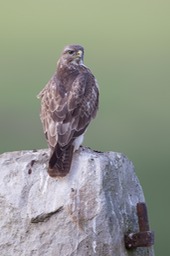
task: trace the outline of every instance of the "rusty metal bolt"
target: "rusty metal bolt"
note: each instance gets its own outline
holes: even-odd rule
[[[136,207],[137,208],[137,212],[139,227],[139,231],[138,233],[134,233],[126,234],[124,238],[125,240],[125,246],[128,250],[129,249],[140,247],[148,247],[153,245],[154,243],[154,233],[151,231],[149,231],[149,223],[148,219],[147,208],[145,203],[138,203]]]

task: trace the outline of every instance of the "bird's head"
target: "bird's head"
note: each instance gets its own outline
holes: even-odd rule
[[[60,62],[63,64],[71,64],[69,63],[75,64],[79,64],[79,65],[83,64],[84,52],[84,48],[82,46],[78,45],[69,45],[65,47],[62,53],[60,58]]]

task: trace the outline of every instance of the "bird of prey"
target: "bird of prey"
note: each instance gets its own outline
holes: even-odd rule
[[[38,96],[41,100],[41,109],[40,118],[43,125],[43,129],[51,151],[49,162],[48,173],[51,177],[66,176],[70,170],[73,154],[83,142],[83,136],[90,122],[96,115],[98,109],[99,99],[99,91],[97,82],[90,69],[83,64],[84,48],[79,45],[67,45],[64,49],[57,63],[56,71],[50,80]]]

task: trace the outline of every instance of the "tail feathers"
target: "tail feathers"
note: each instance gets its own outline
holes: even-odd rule
[[[74,146],[72,145],[68,146],[67,148],[65,147],[61,147],[57,144],[54,150],[54,151],[51,156],[49,162],[48,174],[52,177],[56,177],[58,176],[63,177],[67,175],[69,173],[71,165],[73,153]]]

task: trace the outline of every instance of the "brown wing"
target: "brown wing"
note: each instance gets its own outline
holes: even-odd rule
[[[98,107],[98,89],[97,84],[93,75],[87,70],[87,72],[84,72],[78,75],[72,84],[68,86],[60,84],[53,77],[49,83],[39,97],[42,97],[42,105],[41,118],[44,128],[44,132],[48,140],[49,145],[53,148],[58,142],[62,148],[71,143],[77,137],[82,134],[83,134],[91,120],[91,119],[95,117]]]
[[[43,125],[44,135],[45,133],[46,138],[48,141],[49,146],[50,146],[53,150],[58,140],[57,131],[57,125],[58,125],[54,119],[53,120],[52,115],[53,113],[60,103],[61,99],[61,97],[58,91],[58,87],[53,76],[52,78],[41,92],[39,93],[38,98],[41,98],[41,111],[40,115],[41,121]]]

